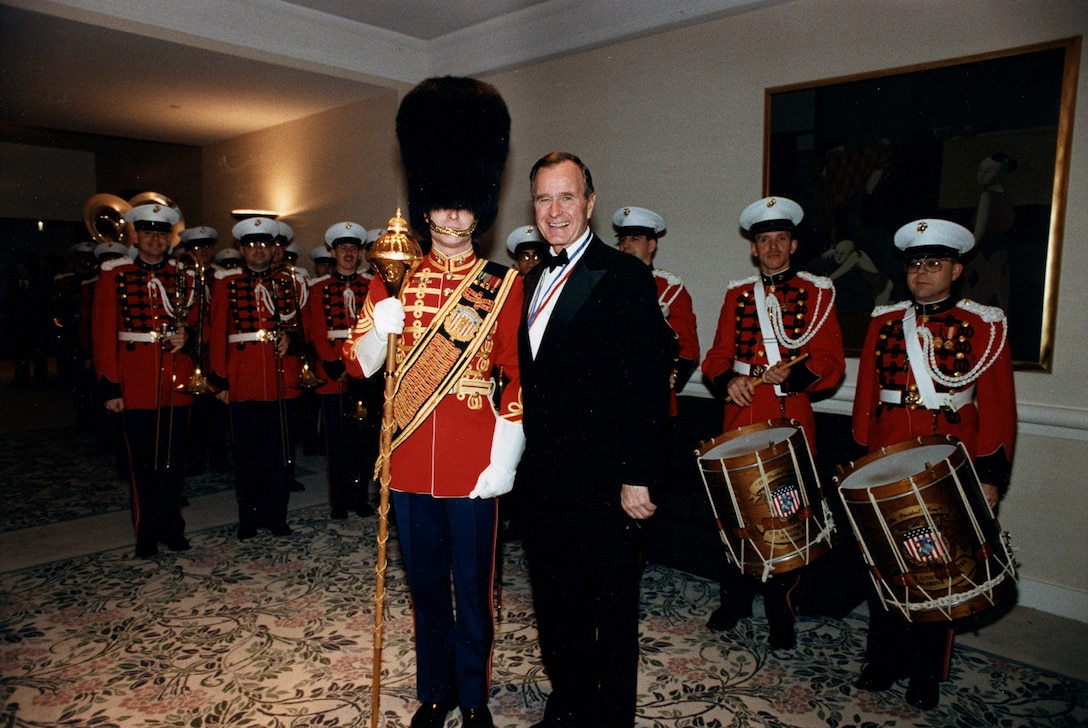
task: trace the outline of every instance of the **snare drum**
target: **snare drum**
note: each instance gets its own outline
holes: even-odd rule
[[[888,609],[897,611],[909,621],[931,622],[948,621],[980,612],[1013,593],[1016,575],[1007,540],[982,493],[976,473],[963,445],[953,437],[931,436],[892,445],[862,457],[835,478],[853,530],[859,542],[879,596]]]
[[[772,574],[784,573],[808,564],[830,548],[834,524],[817,477],[813,460],[802,427],[794,420],[775,420],[745,426],[725,433],[701,446],[696,453],[706,490],[728,557],[743,573],[758,576],[765,582]]]

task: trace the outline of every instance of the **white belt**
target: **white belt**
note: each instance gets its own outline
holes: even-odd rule
[[[238,333],[228,335],[228,343],[261,342],[268,342],[275,341],[278,337],[278,333],[273,330],[259,330],[254,332]]]
[[[906,406],[917,409],[925,408],[920,394],[916,391],[909,391],[881,389],[879,398],[881,403]],[[964,406],[972,403],[974,396],[974,385],[955,393],[936,393],[939,409],[948,408],[953,411],[957,411]]]
[[[480,379],[460,379],[448,393],[452,395],[474,395],[491,396],[495,390],[495,382],[491,379],[484,380]]]
[[[761,377],[768,367],[765,365],[753,365],[746,362],[738,361],[734,361],[733,365],[733,369],[736,373],[744,376]]]
[[[344,339],[350,338],[351,330],[346,329],[341,330],[329,330],[327,333],[327,338],[331,340]]]
[[[164,334],[158,331],[146,332],[117,331],[117,339],[120,341],[146,343],[155,343],[172,334]]]

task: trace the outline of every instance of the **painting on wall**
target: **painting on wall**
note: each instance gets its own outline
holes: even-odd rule
[[[796,199],[804,209],[797,256],[803,268],[833,278],[847,353],[858,354],[873,307],[909,298],[901,264],[891,241],[901,224],[932,216],[956,221],[974,232],[976,241],[959,284],[960,296],[1005,309],[1010,321],[1010,345],[1017,368],[1050,371],[1080,47],[1080,37],[980,55],[766,90],[764,192]]]

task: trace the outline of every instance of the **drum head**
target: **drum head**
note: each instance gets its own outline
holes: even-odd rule
[[[764,450],[772,445],[784,442],[797,432],[799,428],[782,426],[765,428],[760,430],[739,435],[722,442],[701,455],[701,459],[716,460],[725,459],[747,455]]]
[[[957,449],[954,444],[944,443],[917,445],[908,449],[889,453],[870,462],[842,479],[839,487],[844,490],[853,489],[866,489],[898,482],[912,477],[925,471],[927,463],[935,464],[949,458]]]

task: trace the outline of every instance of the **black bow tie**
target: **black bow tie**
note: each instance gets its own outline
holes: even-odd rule
[[[566,249],[563,249],[559,254],[549,257],[546,264],[550,270],[566,265],[569,261],[569,257]]]

